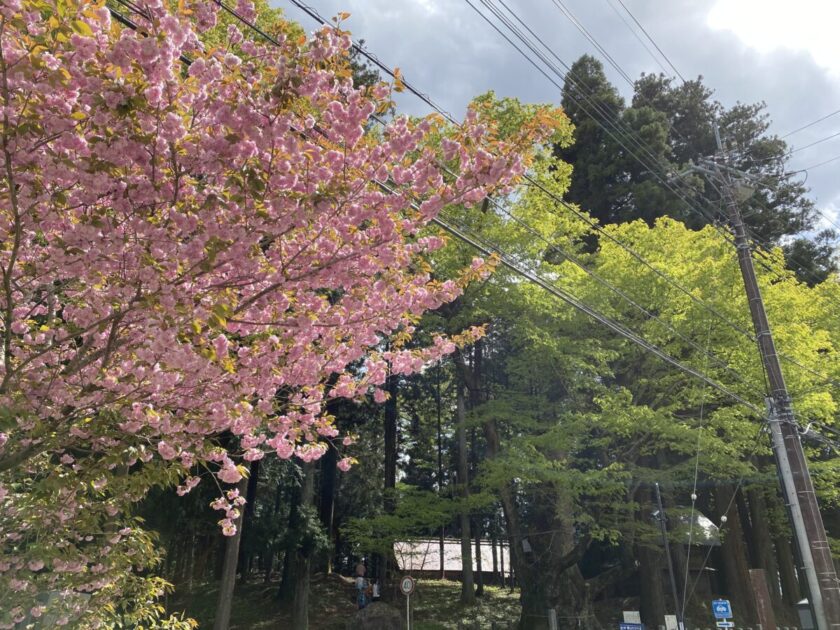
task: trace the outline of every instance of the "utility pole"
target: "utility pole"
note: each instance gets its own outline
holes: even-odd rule
[[[818,630],[840,630],[840,583],[837,578],[825,530],[801,442],[789,395],[784,379],[757,280],[745,227],[735,195],[731,173],[717,127],[715,127],[719,161],[714,164],[717,176],[723,183],[723,194],[736,245],[738,260],[748,299],[749,307],[763,363],[766,371],[770,389],[768,400],[769,413],[768,422],[777,468],[807,583],[810,603]]]

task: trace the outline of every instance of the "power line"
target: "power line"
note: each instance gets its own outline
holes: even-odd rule
[[[838,109],[809,123],[795,129],[781,136],[780,135],[780,140],[795,134],[803,130],[811,127],[819,123],[840,113],[840,109]]]
[[[827,164],[832,163],[840,159],[840,154],[827,160],[799,169],[799,171],[809,171],[818,168]]]
[[[511,260],[508,253],[495,244],[480,237],[462,224],[453,225],[438,217],[431,220],[449,233],[486,255],[496,255],[500,263],[518,275],[539,286],[559,299],[592,318],[661,359],[688,374],[702,381],[726,396],[744,406],[761,417],[763,411],[755,405],[739,395],[695,369],[682,363],[657,346],[649,342],[622,324],[613,320],[580,300],[570,293],[558,287],[533,270],[522,268]],[[393,195],[393,189],[386,187]]]
[[[741,396],[702,373],[684,364],[622,324],[613,320],[561,288],[547,280],[534,270],[522,268],[510,259],[509,254],[496,245],[474,234],[470,236],[470,229],[462,225],[456,227],[435,216],[431,221],[446,231],[483,253],[498,256],[500,263],[525,279],[534,283],[571,306],[595,319],[627,339],[682,371],[700,380],[754,412],[760,415],[760,409]],[[245,24],[251,26],[250,22],[219,0],[214,0],[223,8]],[[375,184],[390,194],[397,193],[386,184],[373,180]],[[419,207],[415,202],[411,202],[412,207],[419,212]]]
[[[758,414],[760,410],[754,405],[697,370],[683,364],[620,323],[614,321],[555,285],[547,281],[535,271],[522,269],[510,260],[508,254],[491,242],[484,240],[482,245],[481,238],[473,234],[473,239],[468,236],[469,229],[460,224],[460,230],[436,217],[432,222],[485,254],[496,254],[502,264],[524,278],[535,283],[578,310],[594,318],[621,335],[686,373],[699,379]],[[137,31],[137,25],[111,8],[111,12],[121,23]],[[815,431],[811,433],[821,441],[838,450],[838,445]],[[123,0],[116,0],[144,17],[144,13]],[[222,7],[240,20],[245,20],[221,2],[216,2]],[[375,182],[392,194],[396,192],[381,183]],[[622,293],[623,297],[639,308],[644,309]],[[598,276],[581,265],[582,269],[594,277]],[[255,28],[262,35],[271,41],[269,36]],[[412,206],[419,210],[418,206],[412,201]],[[191,59],[181,60],[189,64]],[[652,317],[665,324],[653,315],[648,313]],[[620,292],[607,282],[607,285]],[[807,428],[803,435],[810,432]],[[568,257],[568,252],[562,252]]]
[[[531,185],[539,189],[556,203],[570,211],[581,220],[627,252],[635,259],[659,277],[688,297],[696,304],[708,312],[713,314],[730,327],[753,342],[757,341],[756,337],[749,331],[735,323],[715,308],[699,298],[691,291],[650,263],[640,254],[607,231],[595,221],[548,189],[540,182],[526,173],[523,178]],[[404,78],[400,77],[406,89],[447,119],[451,124],[460,127],[460,123],[440,106],[427,94],[417,88]],[[352,47],[388,75],[394,78],[394,74],[390,67],[383,62],[375,55],[354,42]],[[290,2],[320,24],[333,28],[316,10],[299,0],[290,0]],[[780,357],[800,367],[806,368],[791,358],[780,353]],[[728,242],[732,242],[730,234],[723,233]],[[537,69],[553,82],[541,68]],[[520,48],[512,45],[524,55]],[[815,373],[822,378],[826,376]],[[502,34],[509,42],[508,38]]]
[[[625,4],[622,0],[617,0],[634,22],[641,30],[672,69],[677,76],[681,79],[683,83],[687,82],[680,72],[658,45],[639,21]]]
[[[624,16],[613,3],[612,0],[606,0],[607,3],[613,11],[621,20],[636,39],[644,48],[654,61],[658,65],[665,75],[670,74],[664,66],[661,61],[653,52],[644,40],[639,35],[637,31],[630,24]]]
[[[550,248],[559,252],[576,266],[603,286],[620,297],[648,317],[672,332],[678,337],[705,356],[707,361],[711,359],[720,367],[740,380],[746,382],[743,376],[708,350],[703,348],[694,341],[684,335],[674,327],[657,316],[641,305],[623,291],[586,266],[579,258],[556,243],[551,242],[532,226],[501,206],[496,200],[491,200],[493,205],[512,220],[526,229],[529,233],[545,243]]]
[[[475,248],[487,254],[497,254],[504,265],[524,278],[536,283],[553,294],[587,314],[594,317],[612,329],[690,374],[702,379],[712,386],[751,407],[749,402],[732,393],[721,385],[716,385],[712,380],[689,367],[685,366],[619,323],[613,321],[545,280],[535,273],[522,270],[514,263],[510,261],[507,254],[497,246],[490,248],[481,245],[439,218],[433,218],[433,222]],[[220,0],[214,0],[220,7],[270,41],[280,47],[278,42],[256,27],[237,12]],[[138,30],[138,26],[114,10],[120,21],[134,30]],[[116,0],[138,14],[145,16],[143,12],[125,0]],[[390,194],[397,193],[384,183],[375,182]],[[412,206],[419,211],[419,206],[412,202]],[[590,274],[594,274],[583,267]]]
[[[819,139],[806,145],[796,148],[790,151],[787,155],[790,155],[799,151],[807,149],[837,137],[840,136],[840,131]]]
[[[447,118],[453,124],[460,126],[458,122],[449,114],[444,111],[435,104],[429,96],[417,90],[403,79],[401,79],[406,88]],[[388,66],[369,53],[363,48],[354,43],[357,50],[388,74],[393,77],[393,73]],[[327,26],[329,25],[314,9],[308,7],[298,0],[289,0],[314,19]],[[563,205],[571,209],[572,207],[553,193],[545,188],[541,183],[526,175],[526,178],[531,184],[536,186],[552,198],[558,201]],[[224,7],[227,11],[236,17],[245,24],[250,26],[250,22],[228,7],[222,2],[216,0],[219,5]],[[655,270],[660,277],[667,278],[670,284],[675,284],[672,280],[657,270],[636,254],[636,257],[641,260],[651,269]],[[681,288],[683,292],[699,303],[704,305],[707,310],[712,307],[705,306],[705,302],[699,300],[687,289]],[[715,308],[710,311],[715,313],[731,326],[733,325],[726,317],[721,315]],[[755,337],[745,330],[741,329],[742,333],[745,333],[749,339],[755,341]],[[577,215],[582,217],[581,213],[575,211]],[[612,240],[619,242],[613,236]],[[591,219],[587,221],[592,225]],[[257,30],[259,32],[265,36],[261,31]],[[785,358],[789,360],[795,362],[791,359]]]
[[[479,0],[503,24],[555,74],[562,80],[566,80],[579,89],[582,97],[602,118],[596,116],[573,94],[568,94],[569,98],[579,105],[585,114],[634,159],[659,181],[661,185],[683,201],[689,209],[708,219],[703,211],[697,207],[680,191],[669,182],[667,171],[658,160],[647,145],[643,142],[627,127],[622,128],[621,121],[586,93],[585,85],[578,83],[578,79],[565,62],[502,0],[497,1],[532,35],[533,41],[517,27],[489,0]],[[480,16],[534,67],[562,92],[564,88],[556,81],[513,41],[491,20],[475,6],[471,0],[465,0],[473,9]],[[560,71],[535,44],[534,40],[540,44],[567,72]],[[654,166],[646,162],[625,143],[622,138],[632,144],[643,153],[650,157]],[[712,225],[729,243],[734,243],[732,236],[712,223]]]
[[[562,0],[553,0],[554,5],[561,11],[585,38],[602,54],[625,81],[633,88],[634,82],[624,70],[588,30],[575,16],[573,12],[564,4]]]
[[[840,132],[836,132],[828,136],[824,137],[805,145],[790,150],[784,154],[759,160],[755,160],[755,163],[761,163],[784,160],[788,158],[792,155],[798,152],[812,147],[837,137],[840,136]]]

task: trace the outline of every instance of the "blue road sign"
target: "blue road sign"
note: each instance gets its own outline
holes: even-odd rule
[[[732,612],[731,605],[729,600],[712,600],[712,611],[716,619],[726,619],[733,617]]]
[[[643,624],[633,623],[619,623],[619,630],[644,630]]]

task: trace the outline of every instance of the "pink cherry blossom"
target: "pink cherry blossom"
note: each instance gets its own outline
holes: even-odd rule
[[[511,190],[528,164],[521,148],[547,138],[552,130],[526,127],[498,139],[479,106],[469,109],[463,127],[450,127],[437,118],[394,117],[379,134],[366,133],[373,113],[389,105],[390,85],[358,90],[338,67],[347,66],[348,35],[324,28],[303,44],[281,39],[279,48],[254,39],[229,48],[202,45],[200,35],[216,23],[219,6],[208,0],[144,2],[143,30],[133,31],[112,23],[107,7],[67,2],[46,21],[24,15],[26,3],[3,2],[2,104],[4,152],[0,180],[0,265],[9,280],[0,291],[0,407],[14,410],[0,437],[0,557],[18,554],[0,574],[0,624],[9,624],[32,605],[10,587],[28,579],[37,592],[91,592],[103,599],[82,621],[56,603],[55,625],[107,626],[94,616],[119,597],[135,569],[112,545],[141,555],[153,547],[142,531],[126,528],[131,505],[141,500],[162,468],[185,495],[199,482],[188,471],[207,466],[226,485],[240,482],[242,462],[255,461],[265,452],[312,462],[325,454],[325,440],[340,437],[325,406],[335,397],[386,399],[381,387],[389,373],[409,374],[454,350],[456,340],[441,338],[425,349],[380,351],[396,330],[410,336],[419,315],[457,298],[466,284],[491,268],[478,261],[454,278],[434,278],[422,262],[444,242],[428,223],[448,204],[468,205]],[[223,496],[212,504],[227,516],[219,524],[231,536],[243,498]],[[253,2],[238,0],[238,11],[253,19]],[[374,181],[391,181],[396,194],[385,193]],[[464,344],[481,334],[471,330],[456,341]],[[233,437],[226,449],[218,445],[222,434]],[[52,571],[31,570],[42,560]],[[244,35],[231,29],[231,42]]]

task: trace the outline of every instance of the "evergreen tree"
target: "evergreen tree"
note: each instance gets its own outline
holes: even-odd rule
[[[732,166],[751,174],[754,191],[742,204],[747,227],[760,244],[768,246],[785,242],[788,266],[809,283],[819,282],[837,269],[828,241],[834,234],[809,238],[804,234],[815,227],[815,211],[805,186],[784,174],[789,147],[780,137],[767,134],[770,124],[764,103],[742,104],[727,108],[713,98],[713,93],[700,78],[680,84],[663,75],[642,75],[636,83],[629,108],[607,79],[600,61],[586,54],[572,65],[564,86],[562,105],[575,126],[575,144],[557,150],[557,154],[575,168],[567,197],[604,223],[617,223],[641,218],[650,224],[658,217],[671,216],[694,229],[726,219],[720,207],[720,190],[695,174],[679,180],[672,176],[717,151],[714,127],[717,123],[727,149],[732,153]]]

